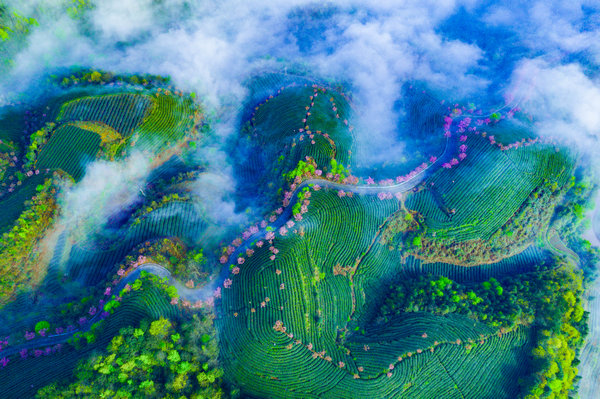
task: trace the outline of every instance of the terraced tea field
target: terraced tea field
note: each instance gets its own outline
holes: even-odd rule
[[[558,363],[550,350],[537,360],[548,340],[540,331],[572,331],[569,336],[558,334],[550,339],[566,340],[585,335],[575,268],[584,260],[561,229],[570,220],[581,184],[576,176],[577,155],[554,143],[538,140],[509,122],[488,119],[464,107],[445,110],[436,99],[416,90],[407,91],[412,109],[407,114],[419,148],[413,159],[370,169],[355,163],[358,141],[353,123],[353,103],[339,87],[301,78],[272,74],[252,80],[237,134],[222,151],[232,159],[234,182],[228,187],[210,186],[215,173],[207,154],[216,154],[211,145],[202,106],[192,96],[161,84],[150,88],[104,87],[55,98],[27,139],[4,148],[15,153],[2,202],[7,207],[0,222],[8,230],[49,178],[81,185],[88,166],[97,160],[123,162],[139,151],[151,160],[150,173],[123,207],[89,231],[82,228],[86,221],[64,226],[59,217],[48,224],[54,240],[31,239],[30,247],[47,251],[43,280],[35,294],[23,286],[0,312],[0,334],[12,335],[0,347],[0,392],[24,396],[74,372],[77,362],[102,352],[121,328],[166,317],[176,322],[203,311],[215,325],[197,336],[205,343],[218,336],[219,355],[210,360],[227,379],[223,386],[249,397],[343,398],[513,398],[572,389],[572,361]],[[533,276],[568,274],[572,292],[522,314],[504,315],[531,298],[511,288],[538,282]],[[400,285],[425,278],[420,298],[431,296],[430,307],[409,304],[392,315],[381,313]],[[196,373],[188,386],[206,386],[208,366],[186,358],[183,374]],[[557,328],[545,326],[552,311],[563,324]],[[227,224],[216,212],[244,215]],[[541,306],[561,299],[565,304],[560,310]],[[19,136],[11,126],[4,130],[6,138]],[[494,294],[493,306],[477,306]],[[59,197],[63,186],[57,184],[51,195]],[[509,327],[496,321],[513,317]],[[61,367],[44,367],[51,358]],[[236,195],[219,198],[222,189]],[[11,124],[18,125],[18,117],[10,115]],[[135,338],[145,335],[142,327]]]

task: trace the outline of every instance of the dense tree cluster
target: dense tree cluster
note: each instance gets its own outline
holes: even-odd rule
[[[104,354],[92,356],[81,363],[76,370],[73,381],[68,384],[53,384],[43,388],[37,394],[37,398],[73,398],[85,396],[112,398],[217,398],[230,396],[222,390],[223,372],[217,363],[218,351],[218,343],[213,324],[213,315],[200,313],[184,320],[173,321],[162,317],[157,320],[143,320],[139,326],[122,328],[117,336],[113,337]]]

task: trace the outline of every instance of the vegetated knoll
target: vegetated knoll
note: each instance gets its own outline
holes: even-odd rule
[[[414,192],[408,194],[404,206],[389,223],[381,239],[392,250],[399,250],[404,256],[411,255],[428,262],[443,262],[466,266],[494,263],[523,251],[540,237],[544,237],[557,207],[574,184],[574,161],[564,148],[559,151],[554,146],[538,143],[508,150],[503,150],[480,135],[472,135],[466,140],[470,149],[469,155],[459,164],[451,168],[441,168]],[[507,154],[512,151],[520,152],[518,162],[511,160]]]
[[[238,164],[235,169],[238,181],[237,192],[241,198],[242,208],[249,202],[259,197],[267,210],[282,200],[287,181],[286,174],[297,168],[300,162],[308,162],[325,177],[328,173],[337,174],[338,165],[345,169],[349,166],[353,142],[351,128],[348,124],[350,108],[345,97],[334,89],[313,84],[312,86],[292,84],[281,88],[255,106],[247,121],[243,122],[241,134],[232,149],[232,155]]]
[[[38,131],[32,137],[32,143],[27,155],[29,165],[39,168],[59,168],[72,173],[77,181],[81,177],[87,163],[98,156],[112,160],[126,155],[133,149],[145,151],[151,156],[174,145],[197,136],[199,126],[203,117],[202,111],[191,98],[178,91],[173,92],[159,88],[154,93],[124,92],[76,98],[62,105],[55,124],[45,131]],[[42,136],[41,142],[33,137]],[[64,147],[72,149],[65,153]]]
[[[404,267],[396,252],[390,252],[378,240],[386,220],[399,206],[397,198],[381,200],[376,196],[342,195],[331,190],[312,191],[307,213],[302,221],[288,224],[273,238],[255,243],[251,251],[239,254],[238,265],[232,265],[232,274],[222,293],[222,317],[219,322],[225,372],[239,384],[244,394],[262,397],[442,397],[515,398],[520,388],[513,382],[527,371],[527,357],[531,350],[531,336],[527,328],[519,327],[499,337],[495,329],[461,315],[435,315],[423,312],[409,314],[373,325],[374,306],[386,299],[388,283],[404,275]],[[470,341],[484,341],[475,348]]]

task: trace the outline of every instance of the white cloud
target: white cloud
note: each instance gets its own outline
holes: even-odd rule
[[[145,185],[145,181],[151,167],[148,157],[140,153],[134,153],[124,160],[115,162],[103,161],[98,161],[89,165],[82,180],[70,188],[65,187],[59,200],[61,207],[61,222],[71,228],[81,228],[80,233],[86,233],[103,227],[111,215],[131,205],[139,197],[140,191]]]
[[[103,0],[96,3],[96,7],[94,11],[93,16],[90,20],[95,28],[99,29],[105,39],[116,40],[128,40],[140,32],[150,30],[154,24],[154,19],[152,13],[152,0],[138,0],[134,1],[114,0]]]
[[[535,118],[538,131],[542,134],[555,136],[580,144],[582,148],[596,149],[600,135],[600,82],[592,79],[585,75],[578,64],[572,64],[553,66],[540,59],[525,60],[514,72],[510,91],[518,98],[523,98],[520,105]]]

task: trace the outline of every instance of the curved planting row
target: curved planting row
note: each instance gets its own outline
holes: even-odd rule
[[[426,191],[408,197],[406,206],[421,213],[425,218],[425,224],[441,238],[457,241],[477,239],[486,240],[505,223],[514,214],[533,191],[547,179],[558,182],[559,187],[566,182],[572,169],[572,162],[564,155],[556,153],[553,149],[524,152],[518,166],[507,158],[507,153],[489,143],[489,137],[471,135],[465,142],[469,145],[469,155],[459,166],[452,169],[441,168],[426,183]]]
[[[113,128],[125,136],[129,136],[138,125],[140,124],[151,108],[153,101],[151,97],[147,95],[136,93],[120,93],[104,95],[85,97],[70,101],[64,104],[56,121],[62,122],[77,121],[84,121],[101,122]]]
[[[66,267],[70,277],[81,281],[85,281],[86,285],[93,285],[104,279],[109,270],[136,246],[148,240],[164,237],[177,237],[192,243],[200,237],[207,226],[206,221],[200,216],[192,203],[184,202],[172,202],[144,216],[140,223],[129,228],[121,237],[116,240],[116,246],[108,250],[100,248],[96,249],[88,246],[77,245],[72,248]]]
[[[238,261],[230,267],[231,273],[222,292],[220,332],[226,369],[247,394],[266,397],[394,397],[410,388],[416,398],[425,392],[430,397],[443,397],[460,389],[464,397],[512,397],[514,391],[502,392],[522,370],[527,350],[527,335],[522,331],[511,333],[505,338],[492,336],[492,329],[462,317],[445,317],[423,314],[384,326],[369,328],[369,324],[361,324],[363,308],[385,295],[385,290],[375,288],[378,282],[402,274],[403,265],[373,254],[388,250],[376,240],[388,216],[399,207],[398,200],[382,201],[373,196],[339,197],[335,191],[325,190],[312,194],[310,210],[302,220],[254,245],[251,252],[233,249],[232,257]],[[470,381],[480,362],[489,362],[489,370],[477,376],[484,387],[474,386]],[[474,342],[481,339],[486,350],[471,354],[476,348]],[[452,370],[453,364],[462,362],[469,367]],[[420,380],[423,375],[433,381]]]
[[[196,123],[200,122],[201,115],[200,111],[190,97],[184,97],[172,93],[168,90],[163,90],[159,89],[152,100],[154,105],[150,111],[135,131],[135,136],[131,145],[143,150],[157,151],[166,148],[184,138],[188,134],[192,133]]]
[[[43,169],[61,169],[73,177],[76,181],[80,180],[84,173],[86,165],[94,160],[100,148],[101,139],[98,134],[70,125],[62,125],[54,131],[49,141],[43,148],[36,162],[36,167]]]

